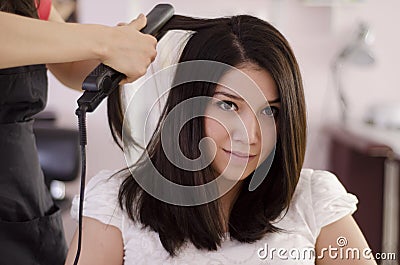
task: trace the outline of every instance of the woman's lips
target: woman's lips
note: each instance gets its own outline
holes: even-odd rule
[[[256,155],[245,153],[240,152],[236,151],[231,151],[223,149],[223,151],[230,155],[232,159],[238,160],[242,160],[247,162],[254,158]]]

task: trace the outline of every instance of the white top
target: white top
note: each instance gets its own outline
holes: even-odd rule
[[[199,250],[189,242],[180,250],[180,254],[174,258],[170,258],[168,253],[163,247],[159,239],[158,234],[148,229],[142,229],[140,225],[133,223],[119,207],[117,195],[119,190],[120,178],[108,178],[115,172],[109,171],[102,171],[91,179],[86,187],[83,215],[96,219],[103,223],[113,225],[121,230],[124,244],[124,265],[152,264],[159,264],[207,264],[211,265],[234,264],[291,264],[295,265],[304,264],[314,264],[314,247],[321,228],[355,211],[358,200],[354,195],[348,193],[335,175],[326,171],[320,171],[308,169],[303,169],[291,203],[288,212],[282,219],[275,223],[276,227],[283,228],[285,232],[267,234],[260,240],[252,244],[242,243],[235,240],[225,239],[218,251],[211,251]],[[77,220],[78,213],[79,197],[75,196],[72,205],[71,214]]]

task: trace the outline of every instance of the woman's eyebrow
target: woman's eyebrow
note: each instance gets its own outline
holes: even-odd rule
[[[268,101],[269,104],[278,103],[280,103],[280,99],[278,96],[278,98],[271,100]]]
[[[233,99],[241,101],[244,101],[243,98],[236,95],[231,94],[226,92],[220,91],[218,91],[214,93],[214,95],[218,95],[219,94]]]
[[[218,91],[213,94],[215,95],[219,94],[236,100],[243,101],[245,100],[243,98],[236,95],[221,91]],[[278,96],[278,98],[271,100],[268,101],[269,104],[279,103],[280,102],[280,98]]]

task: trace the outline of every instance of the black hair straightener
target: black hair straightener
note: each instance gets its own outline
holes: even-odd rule
[[[124,74],[118,72],[110,67],[103,64],[100,64],[87,76],[83,83],[82,88],[85,92],[78,100],[78,106],[87,107],[86,112],[93,112],[105,97],[106,98],[113,90],[117,88],[120,81],[126,77]],[[159,32],[160,30],[165,24],[174,14],[174,10],[172,6],[168,4],[159,4],[154,7],[147,16],[147,25],[140,31],[143,33],[152,35],[160,40],[162,36]]]
[[[87,76],[83,83],[82,88],[85,92],[78,100],[78,108],[76,111],[79,121],[80,142],[81,150],[82,167],[81,172],[81,181],[78,219],[78,245],[74,265],[78,263],[81,249],[82,227],[82,217],[84,196],[84,192],[86,172],[86,146],[87,142],[86,133],[86,112],[93,112],[103,100],[115,90],[119,85],[120,81],[126,77],[125,75],[103,64],[100,64]],[[143,33],[152,35],[159,40],[162,38],[161,29],[172,17],[174,13],[174,9],[172,5],[168,4],[158,4],[151,10],[147,16],[147,25],[140,31]]]

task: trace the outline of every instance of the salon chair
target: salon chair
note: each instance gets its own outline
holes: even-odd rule
[[[43,171],[46,185],[49,189],[52,196],[55,201],[60,203],[66,199],[65,194],[65,182],[73,181],[78,177],[81,165],[80,163],[79,135],[78,130],[62,128],[56,126],[56,117],[54,113],[46,111],[35,116],[34,129],[40,164]]]

